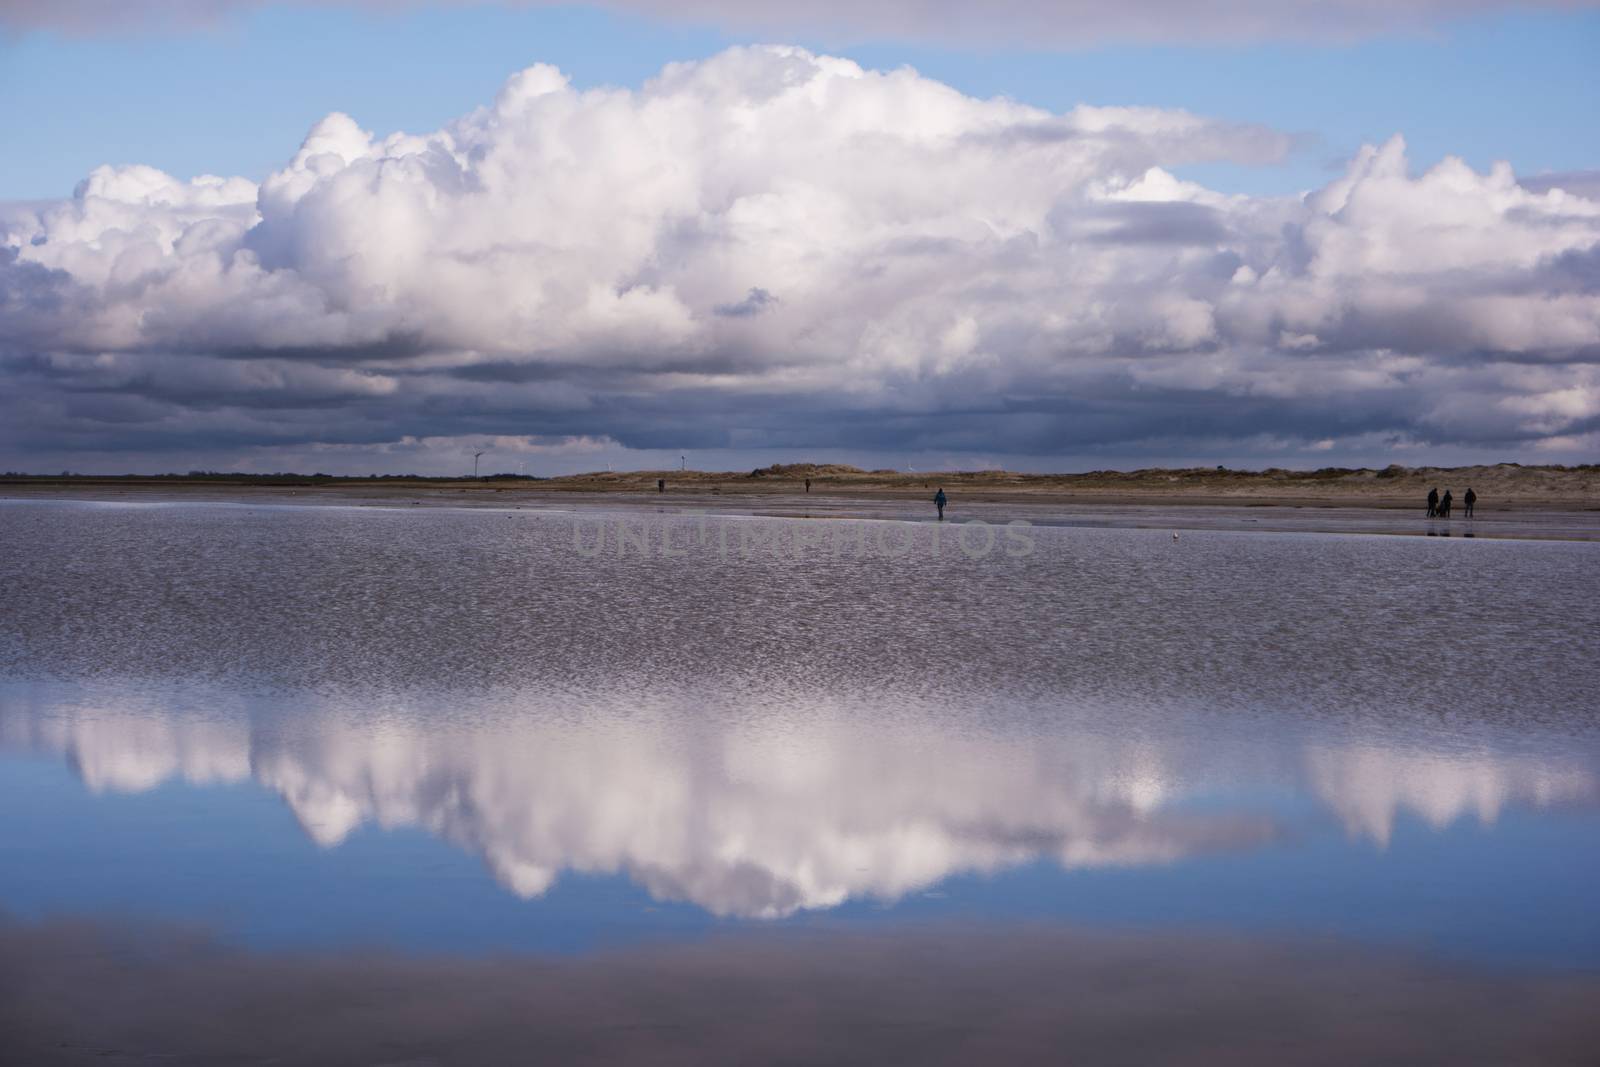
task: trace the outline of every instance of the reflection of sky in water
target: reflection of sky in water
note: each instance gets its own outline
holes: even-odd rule
[[[413,708],[380,724],[336,708],[299,708],[295,727],[210,700],[205,717],[120,710],[49,687],[7,691],[3,721],[7,747],[57,758],[10,762],[0,777],[8,811],[37,812],[0,829],[0,849],[22,858],[0,881],[9,908],[94,910],[131,906],[181,918],[193,911],[265,940],[570,946],[733,919],[1039,916],[1135,923],[1195,921],[1254,927],[1305,927],[1434,941],[1451,949],[1596,961],[1600,945],[1584,894],[1597,872],[1594,762],[1573,754],[1541,758],[1235,739],[1171,745],[1067,730],[1053,737],[949,733],[936,723],[871,720],[867,707],[800,708],[781,726],[685,726],[688,712],[598,710],[587,722],[486,710],[473,730],[429,729]]]
[[[20,506],[0,510],[16,552],[5,569],[0,791],[9,818],[0,827],[0,906],[18,912],[134,912],[202,920],[259,943],[376,943],[438,948],[577,947],[736,920],[862,922],[937,916],[1066,918],[1118,924],[1183,923],[1338,932],[1424,943],[1463,953],[1600,964],[1600,926],[1589,903],[1598,873],[1594,546],[1200,533],[1177,545],[1144,530],[1042,530],[1028,558],[824,556],[577,557],[560,517],[506,514]]]

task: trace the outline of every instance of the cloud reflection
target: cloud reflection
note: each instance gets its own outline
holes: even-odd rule
[[[1491,824],[1506,805],[1593,801],[1597,778],[1586,762],[1323,745],[1242,760],[1212,746],[1201,761],[1181,741],[1119,738],[1069,731],[1021,738],[917,721],[853,716],[847,708],[816,706],[780,718],[730,720],[659,707],[573,716],[544,709],[488,718],[472,728],[423,726],[449,717],[409,714],[383,720],[321,712],[293,731],[248,718],[216,721],[115,710],[37,705],[0,714],[0,737],[10,746],[62,754],[92,791],[144,791],[172,778],[195,784],[251,781],[280,795],[317,845],[334,848],[361,825],[421,828],[482,857],[504,887],[526,899],[545,893],[566,871],[627,875],[660,901],[688,901],[720,917],[775,918],[863,898],[892,901],[958,874],[995,872],[1046,859],[1067,868],[1164,864],[1201,854],[1260,847],[1286,830],[1267,804],[1214,804],[1201,770],[1241,791],[1286,779],[1319,798],[1352,833],[1386,846],[1402,811],[1439,828],[1467,815]]]
[[[1340,819],[1351,837],[1365,837],[1386,848],[1390,843],[1397,814],[1407,812],[1439,830],[1466,816],[1475,816],[1482,825],[1494,825],[1504,807],[1517,803],[1543,806],[1596,799],[1596,778],[1588,767],[1540,759],[1485,755],[1448,755],[1424,752],[1398,752],[1373,746],[1358,745],[1340,749],[1315,746],[1306,753],[1307,780],[1314,791]]]

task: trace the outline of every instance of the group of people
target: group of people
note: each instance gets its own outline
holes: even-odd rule
[[[1441,498],[1437,488],[1432,488],[1427,496],[1427,517],[1449,519],[1453,508],[1453,496],[1451,490],[1447,488]],[[1472,518],[1477,497],[1470,486],[1463,497],[1464,509],[1464,517]]]
[[[1453,508],[1453,493],[1448,487],[1441,496],[1437,487],[1430,489],[1427,498],[1427,517],[1433,518],[1450,519]],[[1472,488],[1468,487],[1463,497],[1464,517],[1472,519],[1477,496]],[[933,499],[938,511],[938,517],[942,522],[948,497],[941,486]],[[809,479],[806,490],[809,491]]]

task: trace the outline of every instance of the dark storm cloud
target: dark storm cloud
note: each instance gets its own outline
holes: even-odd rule
[[[732,318],[747,318],[758,314],[777,302],[777,298],[763,288],[752,287],[743,299],[735,303],[719,305],[714,308],[714,313],[720,316]]]
[[[37,262],[21,261],[19,247],[0,247],[0,321],[4,335],[17,343],[27,341],[35,332],[48,338],[51,324],[58,321],[60,316],[71,313],[72,278],[67,271],[45,267]]]
[[[1096,212],[1106,225],[1092,234],[1089,240],[1112,244],[1185,244],[1214,246],[1229,239],[1229,234],[1218,211],[1205,205],[1180,202],[1132,203],[1109,205]],[[1230,277],[1240,264],[1235,258],[1226,274]]]
[[[1587,295],[1600,295],[1600,243],[1590,249],[1565,251],[1547,260],[1533,278],[1529,279],[1531,285],[1541,291],[1552,293],[1571,293]]]

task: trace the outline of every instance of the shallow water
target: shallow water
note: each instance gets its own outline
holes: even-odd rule
[[[1209,530],[993,526],[674,514],[33,502],[0,506],[0,806],[0,909],[17,916],[106,915],[196,922],[241,945],[492,953],[520,949],[567,952],[749,927],[879,926],[946,921],[1335,936],[1477,960],[1592,970],[1600,966],[1600,715],[1600,544]]]

